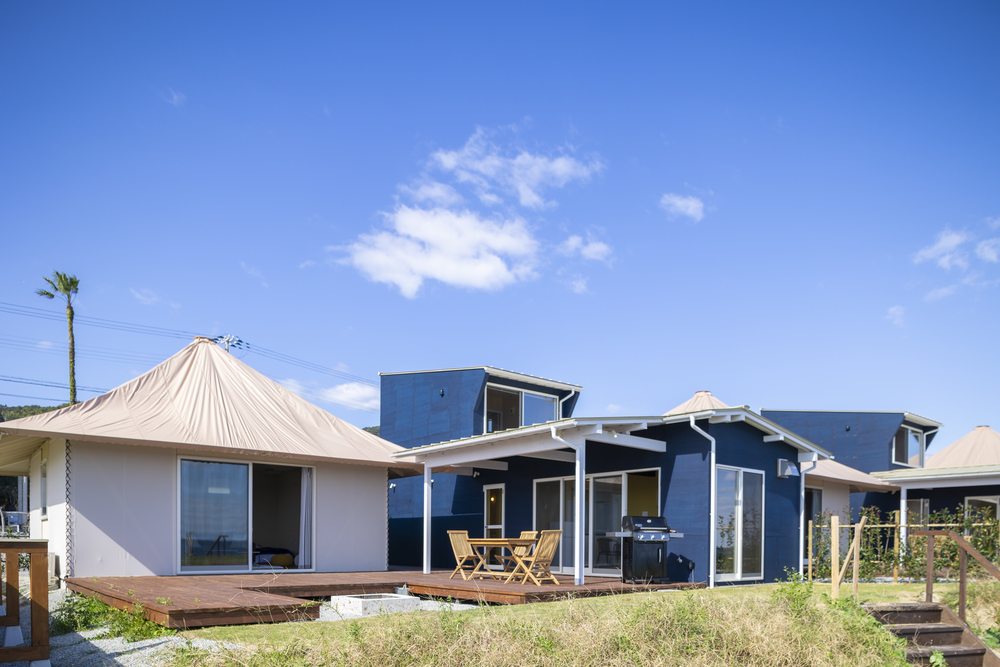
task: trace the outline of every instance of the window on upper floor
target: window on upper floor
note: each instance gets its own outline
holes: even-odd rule
[[[552,421],[558,418],[558,397],[525,390],[517,390],[488,384],[486,391],[485,433],[491,433],[524,426]]]
[[[924,467],[924,434],[918,430],[903,426],[897,432],[893,441],[893,463],[914,467]]]
[[[40,498],[40,510],[42,518],[47,518],[48,503],[47,490],[47,460],[43,460],[40,467],[40,488],[39,492]]]

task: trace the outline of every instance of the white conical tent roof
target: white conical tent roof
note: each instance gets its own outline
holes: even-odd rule
[[[190,345],[146,373],[98,397],[53,412],[0,423],[0,469],[11,475],[46,438],[201,449],[218,448],[248,454],[267,454],[295,458],[398,467],[420,467],[389,456],[404,449],[344,421],[306,401],[219,348],[210,338],[196,338]]]
[[[932,468],[954,467],[988,465],[1000,465],[1000,433],[985,425],[978,426],[972,431],[927,459],[925,467]]]
[[[675,407],[664,414],[664,416],[718,409],[723,409],[731,407],[727,405],[712,395],[710,391],[697,391],[692,398]]]

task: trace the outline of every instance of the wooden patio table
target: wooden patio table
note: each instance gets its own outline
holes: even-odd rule
[[[524,566],[523,560],[516,554],[515,547],[527,547],[529,551],[532,546],[536,544],[537,538],[469,538],[468,542],[474,548],[484,548],[487,553],[490,548],[506,548],[515,562],[515,568],[503,583],[508,583],[515,572]],[[473,576],[483,568],[487,568],[480,573],[489,575],[494,579],[503,579],[507,572],[495,573],[487,567],[485,552],[473,572]]]

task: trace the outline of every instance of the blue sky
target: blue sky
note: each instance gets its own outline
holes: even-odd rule
[[[0,152],[1,302],[62,312],[32,293],[55,268],[81,278],[78,315],[215,335],[230,332],[251,343],[376,383],[379,372],[488,364],[584,385],[578,414],[659,414],[705,388],[727,402],[754,408],[908,410],[946,423],[938,447],[983,423],[1000,427],[997,399],[1000,260],[1000,6],[993,2],[908,3],[632,4],[440,3],[269,6],[264,4],[6,3],[0,6]],[[78,325],[78,384],[98,388],[115,387],[180,349],[185,340]],[[65,383],[64,325],[0,311],[0,375]],[[373,385],[280,362],[250,350],[242,359],[338,415],[361,426],[379,422]],[[62,398],[60,389],[0,381],[4,394]],[[0,403],[38,402],[0,395]]]

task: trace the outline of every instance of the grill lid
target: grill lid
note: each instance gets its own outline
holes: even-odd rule
[[[622,531],[665,532],[669,532],[670,529],[663,516],[652,517],[634,516],[624,516],[622,519]]]

